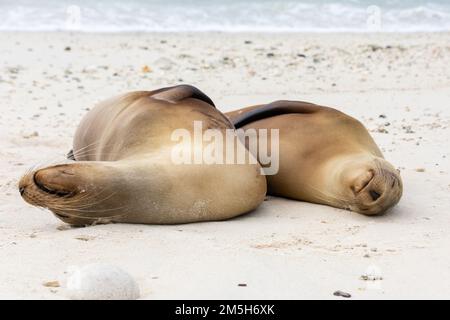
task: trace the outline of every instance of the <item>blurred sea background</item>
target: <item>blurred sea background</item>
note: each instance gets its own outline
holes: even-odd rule
[[[0,31],[62,31],[69,30],[89,32],[121,32],[140,31],[163,32],[194,31],[253,32],[361,32],[378,31],[385,32],[450,31],[450,0],[421,1],[417,0],[351,0],[329,1],[315,0],[143,0],[39,0],[0,0]]]

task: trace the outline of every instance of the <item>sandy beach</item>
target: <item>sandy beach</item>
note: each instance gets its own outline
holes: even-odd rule
[[[377,34],[219,33],[139,33],[125,34],[41,33],[1,32],[0,38],[0,298],[65,299],[64,281],[67,268],[96,262],[117,265],[132,274],[139,284],[143,299],[343,299],[332,295],[337,289],[349,293],[356,299],[450,299],[450,33]],[[210,96],[221,111],[228,111],[249,105],[284,99],[308,101],[337,108],[361,120],[369,130],[389,161],[400,169],[404,184],[404,195],[400,203],[385,216],[372,217],[324,206],[270,197],[254,212],[230,221],[171,226],[129,225],[120,224],[78,228],[67,227],[48,211],[29,206],[21,198],[17,189],[18,178],[30,167],[63,160],[71,145],[74,132],[82,116],[98,101],[127,91],[149,90],[180,83],[193,84]],[[58,281],[62,287],[47,287],[44,282]]]

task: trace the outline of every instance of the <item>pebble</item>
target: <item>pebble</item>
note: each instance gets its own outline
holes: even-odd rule
[[[368,274],[365,274],[360,277],[360,280],[367,281],[376,281],[383,280],[383,278],[381,276]]]
[[[337,296],[345,298],[351,298],[351,294],[341,291],[337,290],[339,291],[336,291],[332,294],[335,296]]]
[[[73,268],[69,271],[70,275],[67,281],[67,293],[68,297],[74,300],[137,300],[140,296],[140,291],[138,285],[131,275],[120,268],[112,265],[100,264],[92,264],[77,268]]]
[[[40,136],[38,135],[40,134],[36,131],[34,131],[31,133],[22,135],[22,136],[24,139],[28,139],[36,137]]]
[[[43,286],[47,287],[54,288],[60,287],[60,285],[59,281],[55,281],[57,280],[53,281],[48,281],[43,283]]]
[[[87,236],[81,235],[83,236],[79,236],[75,237],[76,240],[85,241],[85,242],[90,241],[95,239],[95,237],[91,236]]]
[[[146,65],[142,67],[141,71],[144,73],[148,73],[152,71],[150,67]]]

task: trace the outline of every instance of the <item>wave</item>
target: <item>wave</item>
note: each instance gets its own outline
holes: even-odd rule
[[[130,1],[106,0],[90,1],[86,0],[72,1],[45,0],[41,1],[19,0],[12,2],[8,0],[0,0],[0,31],[60,31],[71,30],[89,32],[125,32],[142,31],[165,32],[196,31],[253,32],[366,32],[371,31],[392,32],[439,31],[450,31],[450,3],[446,1],[439,2],[401,1],[392,0],[378,1],[378,5],[370,5],[376,1],[353,0],[329,2],[323,1],[295,1],[291,0],[281,1],[248,0],[244,1],[192,0],[181,1],[177,0],[134,0]]]

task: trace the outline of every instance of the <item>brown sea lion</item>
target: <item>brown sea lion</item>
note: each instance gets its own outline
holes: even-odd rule
[[[28,172],[20,181],[19,188],[22,197],[30,204],[50,209],[58,218],[72,225],[86,225],[112,222],[158,224],[171,224],[228,219],[253,210],[263,201],[266,191],[265,177],[260,174],[260,165],[256,162],[237,165],[221,164],[177,164],[172,161],[172,149],[177,143],[171,136],[174,130],[181,129],[192,131],[193,121],[201,121],[204,128],[222,131],[234,128],[228,119],[216,109],[210,98],[192,86],[183,85],[153,91],[131,92],[102,102],[90,111],[82,120],[75,135],[71,157],[77,160]],[[199,148],[190,143],[182,146],[187,149]],[[240,141],[235,147],[248,152]]]
[[[269,104],[254,106],[226,113],[236,128],[252,129],[279,129],[279,170],[277,174],[266,177],[268,182],[268,190],[270,194],[347,209],[368,215],[380,214],[398,203],[402,194],[402,181],[398,171],[386,160],[365,127],[357,120],[337,110],[305,102],[291,101],[277,101]]]

